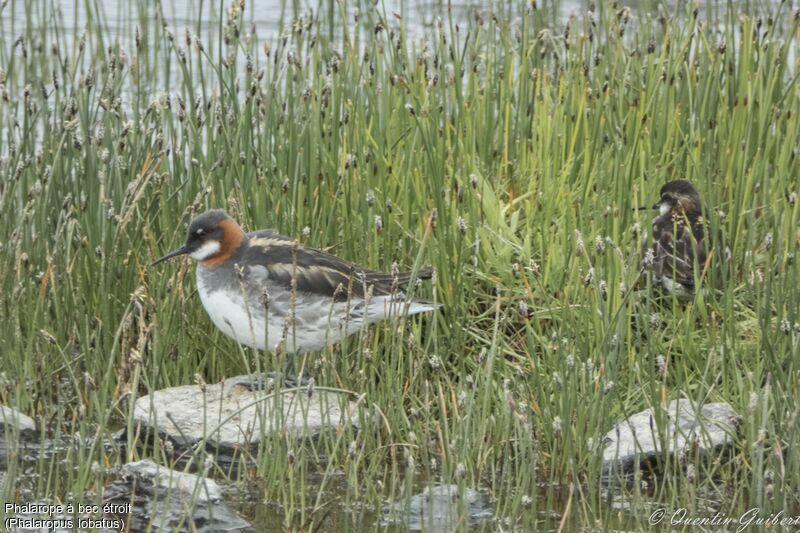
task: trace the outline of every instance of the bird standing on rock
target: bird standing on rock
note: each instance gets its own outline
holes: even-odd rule
[[[202,303],[213,323],[227,335],[246,346],[273,351],[281,349],[289,354],[317,351],[361,330],[366,325],[392,318],[434,311],[441,305],[426,300],[406,298],[401,290],[416,279],[429,279],[433,276],[430,266],[414,272],[387,273],[371,271],[322,251],[307,247],[272,230],[263,230],[247,233],[223,210],[208,210],[191,221],[184,246],[158,259],[153,265],[186,253],[199,263],[196,271],[197,289]],[[285,379],[290,386],[296,383],[292,374],[293,362],[290,354]]]

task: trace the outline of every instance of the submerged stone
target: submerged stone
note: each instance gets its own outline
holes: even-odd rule
[[[245,446],[255,446],[265,436],[277,431],[299,438],[313,438],[328,429],[357,424],[357,407],[346,394],[308,388],[271,390],[271,379],[261,375],[245,375],[231,378],[217,384],[180,386],[160,390],[136,399],[133,416],[138,438],[143,438],[149,430],[167,437],[182,448],[201,442],[221,450],[235,450]]]
[[[426,487],[422,493],[410,497],[408,501],[398,501],[388,506],[385,510],[384,525],[401,524],[411,531],[444,532],[463,530],[464,526],[473,527],[484,521],[492,518],[493,514],[483,495],[474,489],[467,488],[461,493],[457,485],[439,485],[431,487]]]
[[[644,475],[661,473],[661,466],[668,459],[684,464],[686,455],[695,451],[704,457],[715,457],[723,453],[733,445],[739,416],[728,403],[712,403],[699,406],[689,400],[682,399],[671,401],[661,414],[664,418],[658,428],[654,409],[648,409],[633,415],[618,423],[604,437],[602,450],[603,464],[602,482],[606,485],[612,485],[623,481],[628,483],[633,480],[635,472],[640,469]]]
[[[6,438],[7,434],[12,433],[16,433],[25,438],[36,437],[36,425],[33,419],[15,409],[5,406],[0,406],[0,438]]]
[[[5,465],[7,462],[8,455],[25,446],[27,442],[34,440],[37,436],[36,425],[33,419],[15,409],[5,406],[0,406],[0,465]]]
[[[119,480],[109,485],[104,491],[104,500],[120,509],[131,503],[128,513],[113,516],[123,519],[126,529],[133,531],[158,530],[179,531],[234,531],[250,527],[249,523],[226,505],[222,500],[222,489],[214,480],[193,474],[173,470],[157,464],[151,458],[122,465]]]

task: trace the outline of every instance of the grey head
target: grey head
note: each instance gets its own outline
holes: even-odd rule
[[[206,261],[223,254],[227,256],[230,251],[238,247],[242,240],[244,235],[241,229],[226,212],[220,209],[213,209],[200,214],[190,222],[187,232],[186,242],[183,246],[169,253],[155,261],[151,266],[156,265],[164,261],[177,256],[187,254],[199,261]]]

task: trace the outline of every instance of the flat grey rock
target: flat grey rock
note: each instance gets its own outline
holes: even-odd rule
[[[224,450],[256,445],[263,436],[278,431],[300,438],[314,438],[327,429],[357,424],[356,404],[345,394],[316,389],[309,395],[307,388],[272,391],[267,378],[259,375],[233,377],[217,384],[180,386],[159,390],[136,400],[133,417],[140,433],[148,428],[168,437],[180,446],[189,446],[204,440],[207,444]]]
[[[214,480],[193,474],[174,470],[158,465],[151,458],[122,465],[119,480],[109,485],[104,491],[104,500],[117,504],[132,503],[131,512],[122,517],[130,531],[156,530],[175,531],[235,531],[250,527],[249,523],[226,505],[222,500],[222,489]]]
[[[33,419],[11,407],[4,406],[0,406],[0,466],[7,465],[9,454],[19,453],[22,448],[35,445],[30,441],[36,440],[37,435],[36,425]]]
[[[5,437],[9,433],[16,433],[24,437],[28,438],[36,435],[36,425],[33,419],[26,415],[10,407],[0,405],[0,438]]]
[[[688,452],[696,450],[703,456],[718,455],[733,445],[739,416],[728,403],[712,403],[699,406],[687,399],[670,401],[662,414],[666,419],[663,439],[657,426],[654,410],[650,409],[637,413],[618,423],[604,437],[602,450],[604,483],[612,482],[616,479],[630,479],[636,469],[646,464],[650,470],[657,470],[657,464],[672,455],[674,461],[681,461]]]
[[[191,498],[198,503],[205,503],[221,501],[223,494],[219,486],[214,480],[189,473],[173,470],[157,464],[151,458],[125,464],[121,468],[121,477],[123,481],[136,484],[138,490],[152,497],[157,497],[160,491],[166,491],[179,495],[182,499]]]
[[[400,524],[411,531],[442,532],[449,532],[463,529],[464,524],[473,527],[493,517],[493,513],[482,494],[474,489],[466,488],[462,495],[457,485],[440,485],[425,488],[422,493],[410,497],[408,501],[398,501],[391,504],[385,509],[384,526]]]

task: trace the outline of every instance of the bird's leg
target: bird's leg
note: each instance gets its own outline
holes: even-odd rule
[[[287,362],[284,373],[284,386],[291,388],[306,386],[310,377],[306,364],[307,354],[304,357],[300,375],[295,374],[294,354],[288,354]]]
[[[297,377],[294,372],[294,364],[293,359],[291,356],[287,361],[285,368],[283,372],[268,372],[264,374],[262,378],[259,379],[257,383],[262,384],[266,384],[270,382],[278,382],[283,381],[283,388],[294,388],[298,387]],[[259,388],[271,388],[264,385],[259,385]],[[299,384],[302,385],[303,381]]]
[[[299,385],[303,387],[307,385],[309,381],[311,376],[308,370],[308,364],[309,356],[308,352],[304,352],[301,369],[300,381]]]
[[[283,375],[284,386],[288,388],[293,388],[297,387],[297,381],[294,368],[294,354],[290,353],[285,354],[287,357],[286,364]]]
[[[283,372],[272,371],[264,374],[263,381],[267,381],[273,383],[282,382],[284,388],[296,388],[298,385],[294,369],[294,354],[279,349],[274,352],[274,354],[279,361],[281,355],[286,356],[286,364]]]

